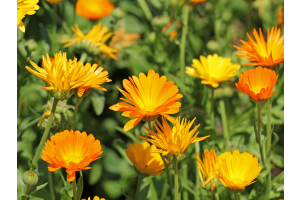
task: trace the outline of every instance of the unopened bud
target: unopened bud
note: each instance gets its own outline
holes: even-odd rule
[[[218,42],[214,40],[212,40],[208,41],[208,43],[206,45],[207,48],[212,51],[217,51],[220,47],[220,46]]]
[[[154,42],[156,38],[156,33],[155,32],[151,32],[148,36],[148,39],[150,43],[154,43]]]
[[[25,48],[27,52],[31,52],[36,50],[37,49],[37,45],[35,41],[36,40],[30,39],[26,41],[25,44]]]
[[[38,181],[38,177],[36,173],[32,170],[30,170],[28,171],[23,174],[23,178],[22,179],[24,183],[28,186],[32,186],[36,184]]]
[[[124,10],[122,8],[118,7],[116,8],[113,10],[112,10],[111,14],[114,18],[119,19],[123,18],[125,14]]]
[[[166,26],[167,23],[171,21],[170,20],[169,16],[157,16],[153,18],[151,22],[153,24],[151,25],[162,27]]]

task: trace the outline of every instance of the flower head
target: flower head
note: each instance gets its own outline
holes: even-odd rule
[[[283,62],[284,60],[284,35],[280,36],[280,29],[277,29],[277,25],[276,28],[272,27],[271,32],[270,32],[268,27],[267,34],[267,39],[266,43],[260,27],[259,31],[259,35],[254,28],[253,35],[256,40],[256,42],[252,39],[250,35],[247,33],[249,39],[248,43],[242,40],[240,41],[244,44],[241,47],[233,46],[244,54],[234,54],[240,57],[245,57],[253,63],[245,63],[245,65],[260,66],[269,67],[271,68]]]
[[[63,0],[47,0],[45,1],[49,2],[53,4],[56,4],[62,1],[65,1]]]
[[[40,9],[38,8],[40,7],[36,4],[40,1],[38,0],[17,0],[17,25],[22,32],[24,33],[25,31],[25,27],[22,21],[22,20],[25,16],[26,15],[32,15],[36,13],[36,10]]]
[[[180,117],[177,117],[173,128],[171,128],[165,118],[162,118],[162,126],[157,120],[158,127],[155,123],[154,126],[158,133],[155,132],[146,127],[145,127],[149,133],[144,133],[151,138],[146,138],[142,136],[138,136],[139,138],[150,142],[160,148],[153,152],[162,153],[162,155],[177,156],[184,155],[186,151],[188,146],[193,143],[201,141],[210,136],[208,136],[197,138],[199,131],[195,134],[196,131],[200,125],[195,126],[195,128],[190,131],[192,125],[196,118],[194,118],[191,122],[184,118],[180,123]]]
[[[209,151],[206,148],[204,151],[203,160],[202,162],[200,158],[200,154],[196,154],[197,164],[201,181],[203,185],[201,187],[206,186],[207,189],[211,189],[211,200],[213,196],[213,192],[216,186],[220,185],[220,181],[218,177],[217,178],[218,173],[217,168],[217,159],[216,154],[214,148]]]
[[[257,69],[253,69],[245,71],[244,73],[240,75],[239,82],[234,84],[237,86],[238,90],[239,89],[246,94],[248,94],[251,99],[256,102],[260,102],[265,100],[271,97],[276,90],[272,92],[273,88],[277,82],[278,74],[277,77],[275,71],[270,69],[259,67],[255,68]]]
[[[83,84],[85,80],[84,79],[86,72],[87,74],[87,69],[82,67],[83,66],[82,62],[77,62],[77,59],[67,61],[66,53],[60,53],[62,52],[54,54],[54,59],[50,59],[47,53],[47,59],[42,55],[43,62],[43,66],[42,68],[36,65],[34,62],[30,61],[31,65],[38,71],[33,70],[27,66],[25,67],[29,72],[38,77],[42,79],[46,82],[46,87],[40,87],[44,90],[49,91],[50,95],[56,98],[56,99],[63,100],[67,99],[74,93],[76,88],[77,88]]]
[[[101,22],[97,23],[99,24],[93,26],[91,30],[85,35],[82,33],[77,24],[74,25],[74,27],[71,27],[74,32],[74,38],[69,39],[60,41],[62,43],[66,43],[64,46],[65,48],[71,46],[75,44],[78,46],[75,46],[79,49],[95,56],[101,53],[105,54],[108,58],[112,58],[116,60],[118,60],[116,56],[117,51],[119,50],[108,47],[105,43],[111,36],[113,33],[108,30],[107,26],[105,26],[101,27]]]
[[[283,10],[283,6],[282,5],[278,7],[277,15],[278,17],[278,22],[279,28],[282,28],[284,24],[284,20],[283,17],[284,15]]]
[[[201,3],[203,3],[207,0],[189,0],[190,4],[195,5]]]
[[[253,155],[246,152],[240,154],[238,150],[234,150],[232,155],[230,152],[225,152],[218,156],[218,168],[219,176],[220,180],[224,186],[231,190],[235,192],[239,192],[245,189],[245,187],[255,182],[254,180],[259,174],[263,166],[258,166],[258,158],[253,156]]]
[[[135,44],[137,42],[135,41],[141,38],[140,34],[134,33],[126,33],[124,28],[119,28],[114,31],[114,35],[112,38],[111,42],[109,43],[109,47],[120,50],[121,49],[125,47],[128,47]]]
[[[236,73],[238,69],[240,69],[241,66],[237,64],[232,64],[230,58],[224,58],[220,56],[220,57],[216,54],[212,55],[208,55],[207,58],[203,56],[200,56],[200,60],[196,59],[193,59],[192,62],[193,62],[192,67],[186,67],[186,72],[188,75],[203,79],[201,82],[202,84],[206,84],[210,85],[215,88],[219,86],[220,82],[228,80],[232,77],[237,75]]]
[[[103,198],[100,199],[98,196],[96,196],[92,199],[95,200],[106,200]],[[91,200],[89,196],[88,200]],[[87,199],[83,199],[81,200],[85,200]]]
[[[111,81],[108,77],[108,72],[105,70],[104,72],[102,67],[98,67],[98,65],[96,64],[90,65],[92,64],[88,63],[84,66],[83,65],[84,71],[86,71],[87,72],[84,78],[84,83],[78,87],[77,94],[80,97],[88,95],[92,87],[93,88],[105,91],[107,91],[106,89],[100,86],[102,84],[106,82],[110,82]]]
[[[154,145],[149,146],[151,145],[147,142],[145,141],[142,143],[138,143],[130,144],[128,148],[126,150],[125,148],[125,153],[132,163],[137,171],[142,174],[154,176],[159,175],[163,172],[165,166],[161,157],[158,153],[152,153],[157,150],[156,146]]]
[[[147,77],[144,73],[139,73],[139,78],[135,76],[129,78],[129,80],[125,79],[123,81],[123,86],[127,92],[117,87],[119,90],[127,99],[119,98],[124,101],[116,104],[109,107],[109,109],[116,111],[123,111],[122,115],[126,117],[135,117],[127,122],[122,130],[127,131],[131,129],[138,124],[141,120],[148,121],[152,121],[156,119],[160,115],[166,117],[169,121],[174,122],[176,121],[168,114],[174,114],[179,112],[179,108],[181,105],[181,103],[176,101],[183,97],[183,95],[178,93],[179,89],[172,81],[167,82],[167,78],[164,76],[159,77],[159,74],[154,72],[154,70],[149,70]]]
[[[99,140],[95,140],[94,136],[91,134],[88,135],[84,132],[75,131],[71,130],[72,131],[65,130],[50,137],[50,140],[45,141],[45,149],[42,153],[42,159],[47,162],[52,164],[48,166],[48,170],[52,172],[60,169],[61,168],[66,168],[66,172],[68,173],[67,181],[72,182],[75,178],[75,172],[81,169],[91,169],[91,167],[87,167],[91,162],[96,160],[100,158],[99,156],[102,154],[100,142]]]
[[[76,13],[79,15],[84,17],[88,19],[95,20],[105,17],[110,15],[110,14],[114,8],[114,5],[108,0],[78,0],[76,4]]]

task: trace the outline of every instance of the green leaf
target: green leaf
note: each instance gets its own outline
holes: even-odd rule
[[[98,117],[103,111],[105,103],[105,97],[103,96],[99,96],[98,94],[94,93],[96,95],[92,95],[91,98],[92,104],[95,112]]]
[[[24,195],[25,194],[27,190],[27,186],[26,185],[22,180],[23,175],[19,169],[17,169],[17,190],[18,196],[22,194]]]
[[[81,197],[83,190],[83,186],[84,186],[83,182],[83,178],[81,175],[79,179],[78,178],[77,187],[77,198],[80,199],[81,199]]]
[[[69,196],[67,191],[65,190],[67,189],[62,189],[62,194],[60,200],[71,200],[73,199]]]
[[[88,181],[91,186],[96,184],[99,181],[102,174],[103,168],[102,170],[102,166],[99,161],[96,161],[91,164],[92,169],[90,171],[89,177]]]
[[[43,116],[38,113],[33,109],[29,106],[30,111],[37,117],[40,118]]]
[[[121,127],[116,126],[115,129],[120,132],[124,134],[130,138],[135,142],[139,142],[139,139],[133,135],[134,134],[128,131],[126,132],[125,133]]]
[[[48,182],[45,183],[41,185],[37,186],[36,186],[31,189],[31,194],[32,194],[41,189],[45,187],[48,183]]]

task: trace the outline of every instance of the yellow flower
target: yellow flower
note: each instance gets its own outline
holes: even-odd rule
[[[249,39],[248,43],[242,40],[240,41],[244,44],[239,47],[232,45],[244,54],[234,54],[237,56],[241,57],[245,57],[253,63],[245,63],[245,65],[258,66],[262,66],[271,68],[276,66],[284,61],[284,35],[280,36],[280,27],[278,30],[276,25],[275,28],[273,26],[270,32],[268,27],[267,34],[267,41],[265,42],[261,29],[259,29],[259,36],[255,28],[253,32],[253,35],[256,40],[256,42],[252,39],[250,35],[247,33]]]
[[[200,158],[200,154],[196,154],[197,164],[201,181],[203,185],[201,187],[206,186],[207,189],[211,189],[211,200],[213,196],[213,192],[216,186],[218,186],[220,183],[220,179],[216,176],[218,175],[217,166],[217,159],[216,154],[214,148],[209,151],[206,149],[204,150],[203,161],[203,163]]]
[[[203,79],[201,82],[202,84],[206,84],[210,85],[215,88],[219,86],[220,82],[228,80],[232,77],[237,75],[237,71],[241,66],[237,64],[232,64],[230,58],[224,58],[220,56],[220,57],[216,54],[212,55],[208,55],[207,58],[203,56],[200,56],[200,60],[197,59],[193,59],[192,62],[193,62],[192,67],[186,67],[186,72],[188,75]]]
[[[139,73],[139,78],[135,76],[129,78],[129,80],[125,79],[123,81],[123,86],[127,92],[123,90],[118,88],[119,90],[127,99],[120,98],[126,102],[121,102],[117,104],[110,106],[109,109],[116,111],[123,111],[122,115],[126,117],[135,117],[127,122],[122,130],[127,131],[131,129],[138,124],[141,120],[148,121],[153,121],[160,115],[164,116],[170,121],[174,123],[176,121],[168,114],[174,114],[179,112],[179,108],[181,105],[181,103],[177,101],[184,96],[178,93],[179,89],[172,81],[167,82],[167,78],[164,76],[160,76],[151,69],[149,71],[147,76],[143,73]]]
[[[46,0],[46,1],[51,3],[54,4],[58,3],[62,1],[65,1],[63,0]]]
[[[77,24],[74,25],[74,27],[71,27],[74,32],[74,38],[69,39],[60,41],[62,43],[66,43],[64,46],[65,48],[73,45],[76,44],[78,49],[81,49],[86,52],[95,56],[101,53],[105,54],[108,58],[112,58],[116,60],[118,60],[119,59],[115,56],[118,51],[119,50],[108,47],[104,42],[110,38],[113,33],[111,32],[107,32],[110,30],[105,26],[101,27],[101,22],[97,23],[99,24],[93,26],[91,30],[85,35],[82,33]]]
[[[31,65],[38,71],[33,70],[27,66],[25,67],[29,72],[38,77],[42,79],[46,82],[46,87],[40,87],[44,90],[48,91],[50,95],[60,100],[64,100],[70,98],[75,91],[75,89],[84,84],[84,77],[87,73],[86,68],[81,67],[83,66],[82,62],[77,62],[77,59],[67,61],[66,53],[60,53],[54,53],[54,59],[50,59],[48,53],[46,58],[42,55],[43,62],[43,66],[42,68],[36,65],[34,62],[30,61]]]
[[[93,200],[104,200],[106,199],[102,198],[101,199],[97,196],[95,196]],[[91,200],[89,196],[88,200]],[[87,199],[83,199],[81,200],[85,200]]]
[[[36,13],[36,10],[40,9],[38,8],[40,7],[36,4],[40,1],[38,0],[17,0],[17,25],[22,32],[24,33],[25,31],[25,27],[22,21],[22,20],[25,16],[26,15],[32,15]]]
[[[143,143],[138,143],[130,144],[128,148],[126,149],[125,150],[127,156],[130,160],[138,172],[145,175],[149,175],[154,176],[159,175],[164,172],[163,171],[165,167],[165,166],[161,157],[158,153],[152,153],[157,150],[156,146],[155,145],[151,145],[147,142],[144,141]]]
[[[223,185],[233,192],[239,192],[245,189],[245,187],[255,182],[254,180],[259,174],[263,166],[258,166],[258,158],[253,156],[253,155],[246,152],[240,154],[238,150],[234,150],[232,155],[230,152],[225,152],[218,156],[218,167],[219,177]]]
[[[84,83],[78,87],[77,94],[79,97],[86,96],[88,95],[92,87],[93,88],[105,91],[107,91],[106,89],[100,86],[102,84],[106,82],[110,82],[111,81],[108,77],[108,72],[105,70],[104,72],[102,67],[98,67],[98,65],[96,64],[90,65],[92,64],[88,63],[84,66],[83,67],[84,69],[87,73],[84,78]]]
[[[177,117],[176,120],[175,125],[171,128],[164,117],[162,118],[163,124],[162,126],[157,120],[159,127],[155,124],[154,125],[158,133],[156,133],[149,129],[150,128],[145,127],[149,133],[145,133],[151,138],[146,138],[142,136],[138,136],[139,138],[150,142],[160,148],[153,152],[162,153],[162,155],[177,156],[183,156],[186,152],[188,146],[192,143],[198,142],[203,140],[210,136],[196,138],[199,133],[199,131],[194,135],[200,124],[190,131],[192,125],[196,118],[195,118],[187,123],[187,119],[182,119],[182,121],[180,124],[180,117]]]

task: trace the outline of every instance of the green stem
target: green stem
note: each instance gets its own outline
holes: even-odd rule
[[[88,56],[87,53],[83,52],[80,57],[80,58],[79,62],[80,60],[83,64],[85,62]]]
[[[26,200],[27,199],[27,195],[29,195],[30,194],[31,186],[30,184],[27,189],[26,196],[23,197],[22,200]]]
[[[214,88],[212,88],[211,93],[211,117],[210,115],[211,119],[211,127],[214,128]]]
[[[67,184],[63,175],[62,174],[61,169],[57,170],[59,171],[59,173],[64,185],[64,188],[67,189]]]
[[[229,140],[229,134],[228,129],[227,118],[226,113],[225,104],[223,100],[220,100],[219,105],[220,103],[221,117],[223,129],[224,138],[227,140]]]
[[[183,26],[181,38],[180,47],[180,67],[181,79],[183,86],[183,92],[185,92],[185,73],[185,53],[186,39],[188,31],[188,24],[189,12],[189,8],[190,8],[188,4],[186,4],[183,11],[184,18],[183,22]]]
[[[178,163],[177,158],[174,154],[173,158],[174,170],[174,200],[178,200]]]
[[[251,34],[252,28],[251,23],[253,22],[251,21],[252,15],[251,17],[252,13],[252,2],[248,2],[248,20],[247,25],[248,29],[248,33]]]
[[[216,187],[215,190],[215,199],[217,200],[221,199],[219,197],[219,195]]]
[[[261,102],[257,102],[257,138],[259,146],[260,153],[262,162],[264,167],[266,167],[265,157],[264,156],[262,143],[261,138],[261,130],[260,132],[261,126]]]
[[[76,185],[76,176],[75,179],[73,181],[73,200],[77,200],[77,196]]]
[[[41,140],[39,144],[38,148],[32,161],[32,162],[35,166],[40,156],[42,150],[47,139],[54,116],[55,110],[59,100],[55,98],[54,99],[52,106],[51,113],[48,120],[47,126],[45,130]]]
[[[167,175],[167,180],[170,187],[171,188],[173,188],[173,185],[170,174],[169,166],[164,158],[160,152],[160,155],[163,161],[165,166],[165,170]]]
[[[238,193],[234,192],[234,196],[235,200],[238,200]]]
[[[138,200],[139,199],[140,187],[142,180],[142,176],[140,175],[138,175],[138,181],[135,195],[135,200]]]
[[[194,199],[197,200],[201,199],[199,198],[200,196],[199,192],[200,186],[200,182],[199,177],[200,177],[198,169],[197,162],[196,163],[195,167],[196,169],[195,168],[196,174],[196,179],[195,190],[194,188],[195,192]],[[197,142],[195,144],[195,152],[197,156],[200,152],[200,144],[201,143]]]
[[[137,1],[139,4],[145,15],[148,21],[149,19],[149,22],[152,18],[152,14],[146,2],[144,1],[146,0],[137,0]]]
[[[148,121],[148,127],[151,131],[152,129],[151,121]]]
[[[181,167],[182,180],[185,180],[186,183],[188,180],[188,165],[187,163],[183,163],[181,166]],[[184,200],[188,200],[188,192],[187,190],[183,190],[183,195],[182,193],[183,199]]]
[[[76,119],[78,108],[81,97],[80,97],[76,95],[75,112],[74,110],[74,113],[72,123],[72,130],[75,131]]]
[[[55,200],[55,196],[53,184],[52,174],[49,170],[48,172],[49,186],[50,194],[50,198],[51,200]]]
[[[266,163],[269,167],[269,171],[266,178],[266,188],[265,199],[268,200],[270,195],[271,189],[271,161],[270,157],[271,153],[270,151],[271,149],[271,137],[272,133],[271,126],[271,113],[272,101],[270,97],[267,102],[267,125],[266,129],[267,133],[266,153],[267,157],[267,163]]]
[[[57,4],[54,4],[53,7],[54,7],[53,18],[53,34],[56,34],[57,26]]]

